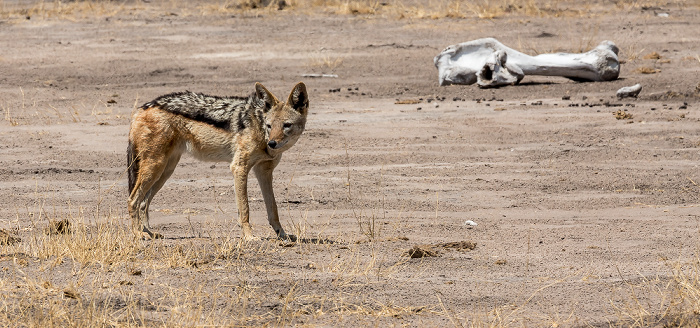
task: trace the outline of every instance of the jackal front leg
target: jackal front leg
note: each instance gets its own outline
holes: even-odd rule
[[[279,219],[278,210],[276,202],[272,183],[273,177],[273,171],[279,162],[280,156],[276,159],[271,161],[265,161],[260,163],[253,168],[255,174],[258,180],[266,207],[268,217],[268,221],[274,230],[279,239],[286,239],[290,238],[285,232],[280,223]]]
[[[255,239],[252,233],[252,228],[249,221],[249,208],[247,182],[250,168],[245,159],[238,158],[236,157],[230,167],[231,170],[234,176],[234,183],[236,200],[239,218],[239,223],[242,229],[243,239],[247,240],[251,240]]]

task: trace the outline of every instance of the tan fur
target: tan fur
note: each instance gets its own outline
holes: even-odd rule
[[[247,185],[249,171],[253,170],[259,182],[266,206],[269,222],[279,238],[288,238],[280,223],[272,183],[272,172],[280,161],[282,153],[294,145],[304,129],[308,110],[308,97],[303,83],[297,83],[286,102],[281,102],[263,86],[257,82],[251,103],[262,105],[265,112],[261,110],[262,122],[255,113],[260,108],[246,109],[251,111],[246,128],[239,131],[222,128],[154,106],[146,105],[133,113],[129,137],[129,157],[135,167],[133,187],[129,197],[128,207],[134,230],[138,234],[144,234],[151,238],[161,238],[160,234],[153,233],[149,224],[148,208],[153,197],[160,189],[173,172],[182,154],[186,152],[193,154],[198,159],[208,161],[229,162],[234,178],[236,200],[243,237],[247,239],[254,238],[249,220],[248,191]]]

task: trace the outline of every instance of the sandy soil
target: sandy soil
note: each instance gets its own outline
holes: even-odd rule
[[[144,267],[141,275],[128,275],[124,269],[98,267],[85,272],[68,256],[58,266],[9,246],[2,246],[1,281],[11,285],[27,279],[47,280],[58,289],[72,285],[114,315],[115,322],[130,322],[121,311],[131,290],[143,324],[173,321],[183,309],[169,295],[174,291],[203,293],[184,307],[198,306],[220,316],[213,323],[242,325],[455,326],[484,323],[525,326],[609,326],[639,314],[653,325],[662,318],[671,296],[666,291],[675,264],[692,260],[698,255],[699,133],[700,9],[696,6],[618,7],[601,5],[590,12],[562,17],[511,14],[492,20],[473,18],[431,19],[338,15],[318,9],[200,14],[170,5],[141,3],[91,18],[77,13],[58,17],[5,15],[0,21],[0,104],[5,118],[0,124],[0,226],[27,241],[53,218],[95,223],[104,220],[127,228],[125,154],[130,113],[134,107],[165,93],[187,90],[219,95],[248,95],[257,80],[283,98],[297,81],[304,81],[310,90],[311,112],[305,134],[275,171],[275,186],[284,228],[304,239],[295,244],[268,240],[246,245],[238,259],[217,259],[188,266],[161,269]],[[521,85],[489,90],[471,86],[439,87],[432,60],[447,45],[489,36],[526,53],[588,50],[603,40],[612,40],[621,48],[621,78],[613,82],[578,83],[561,78],[525,78]],[[205,248],[239,238],[231,175],[225,163],[204,163],[185,157],[152,206],[152,226],[167,239],[140,242],[144,247]],[[257,182],[251,182],[252,221],[257,235],[271,238]],[[244,282],[253,291],[239,307],[248,316],[232,315],[226,301],[213,297]],[[615,90],[638,83],[644,87],[639,99],[615,99]],[[433,257],[409,258],[404,253],[416,245],[432,250]],[[304,78],[309,74],[337,74],[338,78]],[[45,301],[71,302],[64,294]],[[639,73],[643,67],[659,70],[654,74]],[[619,109],[632,118],[615,119]],[[16,263],[19,255],[28,256],[23,266]],[[659,59],[643,59],[655,51]],[[95,288],[95,280],[111,287]]]

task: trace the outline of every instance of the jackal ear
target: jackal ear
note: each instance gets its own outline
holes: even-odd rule
[[[275,96],[266,88],[260,83],[256,82],[255,86],[256,106],[263,109],[263,113],[269,111],[275,104],[279,102]]]
[[[301,113],[305,113],[308,108],[309,103],[308,96],[305,84],[302,81],[295,85],[295,86],[291,92],[287,101],[287,104],[293,108]]]

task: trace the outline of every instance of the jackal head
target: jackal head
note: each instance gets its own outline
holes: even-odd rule
[[[307,91],[304,83],[298,82],[292,90],[286,102],[281,102],[268,90],[261,83],[256,83],[255,90],[256,96],[262,109],[262,122],[268,149],[273,150],[285,150],[291,147],[298,139],[304,130],[307,116],[309,103]]]

